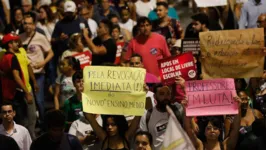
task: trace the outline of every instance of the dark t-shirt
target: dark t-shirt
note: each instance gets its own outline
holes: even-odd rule
[[[107,40],[102,42],[98,37],[94,39],[93,42],[96,46],[103,46],[107,49],[107,53],[103,55],[97,55],[93,54],[92,57],[92,65],[102,65],[104,63],[114,63],[115,61],[116,56],[117,48],[115,41],[112,39],[111,38]]]
[[[3,150],[20,150],[18,145],[14,139],[10,137],[3,135],[0,134],[0,149]]]
[[[46,133],[42,135],[34,141],[32,143],[30,150],[48,150],[46,149],[53,150],[83,150],[83,149],[80,143],[76,137],[72,135],[68,134],[64,134],[61,141],[59,142],[55,142],[52,140],[51,139],[47,133]]]
[[[69,49],[68,44],[68,42],[69,38],[65,40],[63,40],[63,41],[59,39],[61,34],[63,33],[67,35],[69,37],[73,34],[76,33],[80,33],[81,31],[80,27],[80,23],[84,23],[86,28],[89,28],[88,22],[84,19],[80,17],[77,17],[77,18],[71,21],[63,19],[57,23],[56,22],[55,28],[52,35],[52,38],[57,39],[57,41],[58,42],[54,43],[53,47],[55,50],[55,57],[61,56],[64,51],[68,49]],[[91,33],[88,34],[91,36]],[[89,31],[90,33],[90,30]]]

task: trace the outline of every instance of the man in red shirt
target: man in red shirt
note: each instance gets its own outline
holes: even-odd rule
[[[158,63],[157,60],[165,58],[171,56],[165,38],[161,35],[157,33],[152,33],[151,30],[152,28],[150,20],[146,17],[140,17],[137,23],[139,33],[136,37],[131,40],[128,46],[128,49],[125,56],[125,60],[129,60],[132,55],[136,53],[140,55],[143,59],[144,68],[148,71],[147,72],[152,74],[159,78],[160,74],[159,73]]]

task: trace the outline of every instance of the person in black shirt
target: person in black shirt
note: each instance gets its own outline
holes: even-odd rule
[[[83,35],[87,43],[89,48],[92,52],[93,53],[92,58],[92,65],[103,65],[103,63],[114,63],[116,55],[117,47],[115,41],[112,39],[110,34],[112,30],[112,25],[110,21],[106,19],[107,20],[103,19],[105,20],[100,21],[99,27],[97,31],[97,33],[98,37],[97,37],[92,41],[90,37],[88,35],[88,29],[84,29],[83,31]]]

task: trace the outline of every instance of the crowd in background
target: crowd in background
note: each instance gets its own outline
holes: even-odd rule
[[[183,54],[181,45],[182,39],[199,39],[199,32],[205,32],[223,30],[236,30],[250,28],[264,28],[265,45],[266,47],[266,0],[229,0],[226,6],[198,8],[194,0],[52,0],[0,0],[0,74],[1,104],[0,149],[40,150],[44,149],[59,150],[77,150],[81,149],[92,150],[127,150],[131,149],[142,150],[161,150],[169,117],[166,106],[171,108],[197,150],[261,150],[266,148],[266,125],[264,119],[266,112],[266,72],[259,78],[235,78],[235,86],[238,96],[234,99],[239,102],[239,113],[235,115],[192,117],[187,117],[185,109],[186,105],[185,80],[180,77],[176,77],[174,85],[168,86],[162,84],[157,60]],[[144,68],[146,72],[145,83],[146,100],[145,113],[141,116],[106,115],[85,113],[82,106],[82,94],[84,90],[83,68],[88,65]],[[184,24],[180,19],[178,7],[182,5],[194,13],[189,24]],[[202,80],[200,55],[194,55],[195,62],[197,67],[197,80]],[[84,64],[73,56],[85,53],[89,55],[90,60]]]

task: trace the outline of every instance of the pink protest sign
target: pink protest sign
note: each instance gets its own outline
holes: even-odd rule
[[[186,80],[191,80],[196,78],[196,67],[195,65],[193,56],[191,52],[187,52],[189,53],[185,53],[179,56],[171,57],[164,59],[158,60],[159,67],[160,71],[160,76],[164,84],[169,85],[173,83],[174,83],[176,77],[179,76],[183,77]]]
[[[186,90],[188,102],[188,105],[186,109],[186,115],[189,116],[205,116],[224,115],[228,115],[237,114],[238,112],[238,104],[234,101],[233,97],[236,96],[235,86],[234,83],[234,79],[217,79],[213,80],[203,80],[187,81],[186,84]]]

